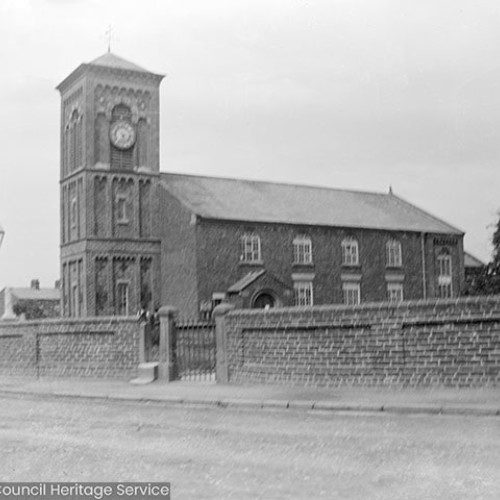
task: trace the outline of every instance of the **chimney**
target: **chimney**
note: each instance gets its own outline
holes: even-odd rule
[[[32,279],[31,282],[31,289],[38,290],[40,289],[40,283],[38,279]]]

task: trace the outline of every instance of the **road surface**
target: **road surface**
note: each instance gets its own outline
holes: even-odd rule
[[[500,417],[475,417],[339,413],[314,411],[270,410],[243,410],[177,406],[146,403],[6,396],[0,396],[0,480],[8,481],[171,481],[173,500],[214,499],[392,499],[500,499]]]

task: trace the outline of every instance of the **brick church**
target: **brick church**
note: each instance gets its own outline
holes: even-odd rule
[[[159,87],[163,78],[109,52],[90,63],[81,64],[57,87],[61,94],[61,242],[62,312],[66,316],[134,315],[140,309],[152,310],[161,305],[176,305],[185,315],[207,317],[216,304],[226,300],[244,308],[333,304],[459,296],[464,286],[463,232],[392,194],[363,192],[297,185],[196,176],[159,172]]]

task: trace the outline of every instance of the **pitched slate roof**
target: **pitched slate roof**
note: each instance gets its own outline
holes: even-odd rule
[[[110,52],[108,52],[103,55],[92,61],[88,64],[115,68],[136,71],[150,73],[147,70]]]
[[[247,287],[261,276],[266,273],[266,270],[262,269],[261,270],[250,272],[227,289],[229,293],[239,293]]]
[[[163,79],[164,75],[155,74],[141,67],[110,52],[108,52],[88,63],[82,63],[61,82],[56,88],[62,92],[77,79],[86,73],[90,68],[96,70],[101,70],[101,68],[108,68],[111,70],[118,70],[133,71],[137,73],[141,73],[146,78],[152,79],[159,82]]]
[[[462,235],[462,231],[418,208],[393,194],[366,192],[299,185],[223,178],[161,173],[161,185],[190,210],[201,217],[214,219],[244,221],[283,223],[288,224],[380,229],[453,234]]]

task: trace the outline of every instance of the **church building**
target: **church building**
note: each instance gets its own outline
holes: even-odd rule
[[[159,171],[159,87],[163,78],[109,52],[90,63],[81,64],[57,87],[61,94],[61,305],[64,316],[135,315],[139,309],[153,310],[162,305],[176,305],[184,315],[209,317],[214,306],[224,300],[244,308],[317,305],[460,296],[464,288],[464,233],[393,194],[343,190],[309,186],[186,175]]]

